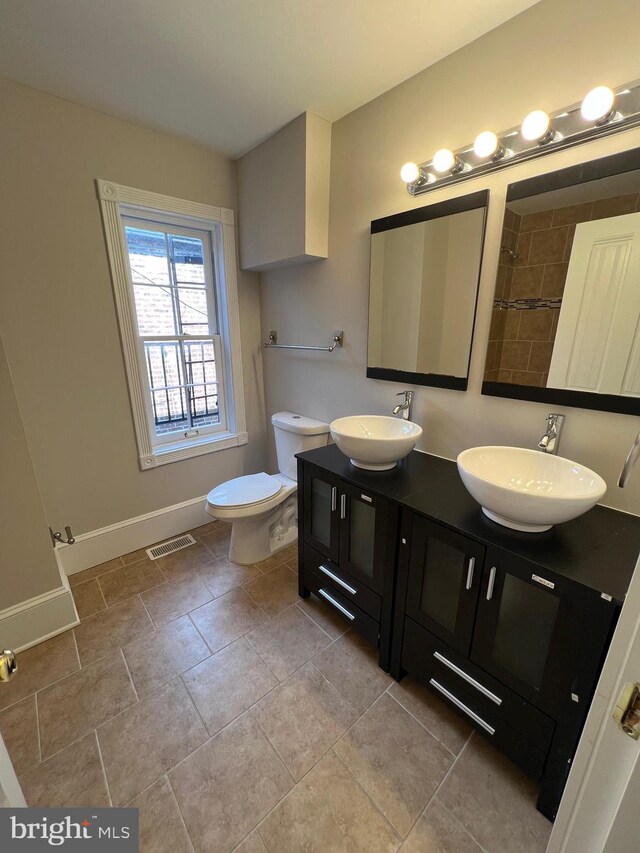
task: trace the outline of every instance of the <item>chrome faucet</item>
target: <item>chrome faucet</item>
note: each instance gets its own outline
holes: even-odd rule
[[[547,417],[547,430],[538,443],[538,447],[546,453],[558,454],[560,436],[565,418],[563,414],[554,414],[550,413]]]
[[[413,391],[409,390],[405,390],[396,394],[396,396],[403,396],[403,402],[396,405],[392,410],[392,414],[396,415],[402,412],[402,418],[406,420],[411,420],[412,405],[413,395]]]
[[[637,461],[640,456],[640,433],[638,433],[630,449],[618,479],[618,485],[620,488],[624,488],[628,480],[632,470]]]

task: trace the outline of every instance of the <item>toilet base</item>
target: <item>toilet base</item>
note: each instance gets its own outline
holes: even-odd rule
[[[231,519],[232,527],[228,559],[243,566],[261,562],[297,540],[296,508],[296,496],[294,492],[281,504],[263,516],[254,516],[244,519]]]

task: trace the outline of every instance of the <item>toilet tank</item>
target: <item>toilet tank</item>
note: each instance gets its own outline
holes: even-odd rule
[[[326,445],[329,437],[329,424],[317,420],[286,411],[282,411],[273,415],[271,421],[274,429],[278,466],[280,472],[294,481],[297,481],[297,462],[295,454]]]

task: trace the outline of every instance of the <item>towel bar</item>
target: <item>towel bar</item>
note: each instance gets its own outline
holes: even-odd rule
[[[327,346],[315,346],[289,345],[279,344],[277,331],[272,330],[269,335],[269,340],[263,344],[265,348],[276,348],[333,352],[335,348],[343,346],[343,331],[338,331],[334,332],[331,345]]]

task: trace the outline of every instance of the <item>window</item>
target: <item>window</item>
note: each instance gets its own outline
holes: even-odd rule
[[[98,181],[102,209],[139,451],[140,468],[144,469],[247,442],[245,428],[236,283],[233,212]]]

